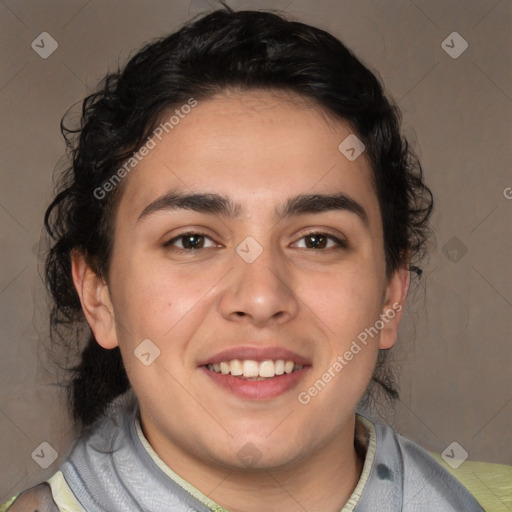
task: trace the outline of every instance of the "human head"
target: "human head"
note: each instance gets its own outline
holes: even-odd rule
[[[420,257],[428,234],[427,225],[431,209],[431,194],[422,181],[421,169],[400,133],[398,110],[386,99],[379,81],[348,49],[332,36],[318,29],[296,22],[289,22],[275,14],[260,12],[231,12],[222,9],[189,24],[178,32],[147,46],[134,56],[122,71],[107,75],[97,92],[84,100],[81,127],[75,130],[63,129],[71,151],[72,165],[62,181],[60,192],[47,210],[46,225],[54,240],[47,262],[47,280],[55,302],[52,318],[53,324],[77,325],[83,321],[82,307],[71,276],[70,252],[76,248],[82,252],[93,270],[108,283],[117,208],[128,180],[122,179],[107,191],[104,186],[146,142],[162,121],[163,115],[188,104],[191,98],[200,103],[226,91],[279,91],[291,93],[316,105],[330,116],[345,121],[365,146],[365,154],[369,161],[382,219],[386,272],[388,276]],[[84,425],[91,423],[101,412],[107,403],[129,386],[119,351],[102,349],[91,337],[85,350],[72,387],[74,414]],[[373,379],[393,391],[383,377],[376,374]]]

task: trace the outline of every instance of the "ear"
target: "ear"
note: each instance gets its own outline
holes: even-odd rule
[[[84,254],[77,250],[72,250],[71,255],[72,278],[81,302],[82,308],[88,323],[93,332],[95,338],[99,345],[106,349],[110,349],[115,348],[118,344],[115,322],[114,309],[111,301],[108,287],[104,280],[99,277],[92,269],[86,261]]]
[[[394,271],[387,284],[384,303],[380,317],[384,325],[380,332],[379,349],[390,349],[395,344],[406,298],[410,282],[410,273],[408,268],[401,267]]]

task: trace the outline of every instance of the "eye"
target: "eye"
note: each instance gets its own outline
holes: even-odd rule
[[[210,247],[215,247],[219,246],[210,237],[203,233],[195,232],[187,232],[177,236],[163,244],[165,248],[170,247],[174,247],[180,251],[191,251],[203,249]],[[327,249],[346,248],[348,243],[331,234],[320,232],[312,232],[305,235],[299,240],[306,240],[301,248],[316,250],[321,249]],[[294,246],[300,247],[297,242]],[[208,240],[211,243],[207,244]]]
[[[216,245],[211,238],[206,235],[202,233],[192,232],[187,232],[180,235],[164,243],[164,247],[176,246],[179,249],[184,250],[191,251],[208,247],[215,247]],[[212,241],[211,245],[206,246],[205,244],[206,240]],[[181,245],[176,245],[176,242],[180,242]]]
[[[333,235],[327,233],[317,232],[312,232],[303,236],[300,240],[306,240],[305,244],[302,248],[311,249],[322,249],[343,248],[347,247],[347,243],[339,238]],[[328,243],[331,242],[331,245]]]

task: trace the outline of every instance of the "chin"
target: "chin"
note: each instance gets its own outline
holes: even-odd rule
[[[227,451],[220,453],[211,454],[219,464],[233,471],[267,471],[292,466],[300,459],[304,458],[304,444],[293,444],[287,443],[282,439],[276,439],[271,442],[264,436],[255,439],[253,435],[251,438],[241,442],[240,437],[235,437],[236,442],[232,443],[232,447],[226,447]]]

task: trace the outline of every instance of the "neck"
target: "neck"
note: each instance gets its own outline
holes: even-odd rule
[[[254,512],[263,510],[270,512],[285,510],[292,512],[310,510],[321,510],[325,512],[340,512],[356,486],[362,471],[367,444],[366,431],[362,425],[356,424],[354,416],[335,437],[307,458],[279,469],[263,469],[247,471],[232,470],[207,464],[185,453],[171,449],[159,450],[159,456],[172,470],[211,499],[231,512]],[[162,446],[157,439],[147,439],[152,446]]]

